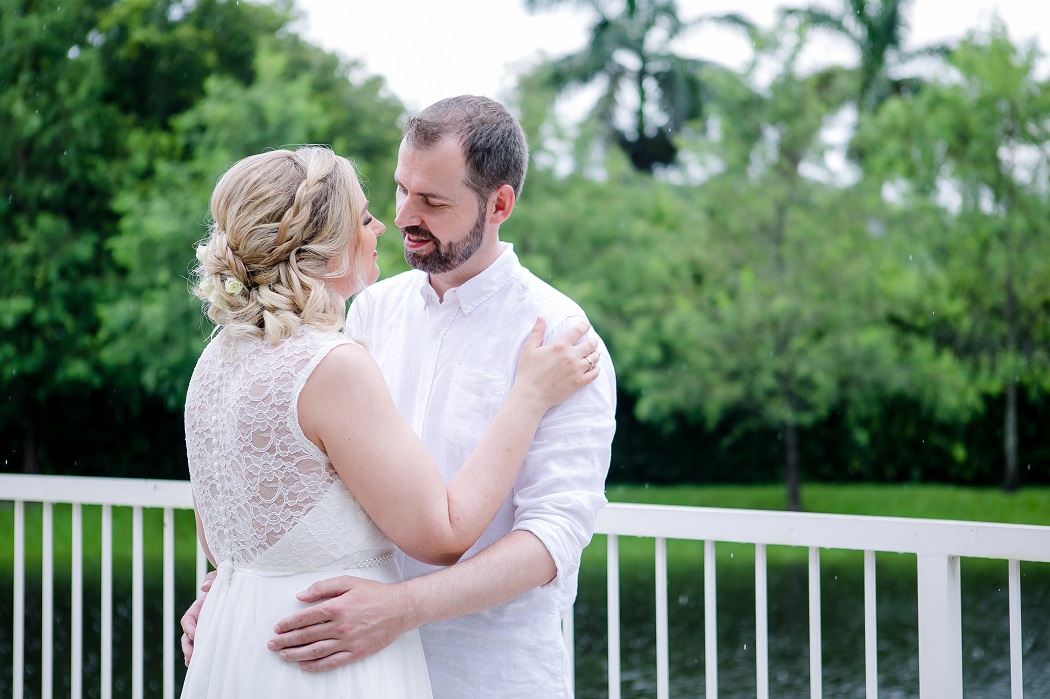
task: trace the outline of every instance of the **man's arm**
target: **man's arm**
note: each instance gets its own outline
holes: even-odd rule
[[[396,584],[385,584],[348,576],[318,582],[298,596],[301,601],[321,603],[279,621],[275,629],[277,635],[269,644],[270,649],[280,653],[282,660],[299,663],[302,669],[312,671],[330,670],[371,655],[386,647],[402,634],[417,627],[475,613],[501,605],[536,587],[550,582],[556,575],[555,563],[549,552],[536,536],[526,531],[514,531],[475,556],[442,570]]]
[[[301,662],[305,670],[329,670],[376,653],[409,629],[497,607],[555,579],[560,574],[574,576],[582,549],[590,539],[597,512],[604,503],[604,483],[615,424],[615,373],[603,344],[599,379],[550,411],[542,422],[515,488],[515,530],[481,552],[446,569],[391,586],[348,576],[318,583],[300,601],[321,603],[278,622],[271,650],[284,651],[284,660]],[[569,316],[553,327],[547,340],[553,340],[581,318]]]
[[[184,663],[188,667],[190,663],[193,651],[197,623],[207,593],[211,588],[217,573],[213,570],[207,574],[201,584],[200,589],[204,594],[197,598],[186,611],[180,621],[183,632],[180,641],[182,650],[184,654]]]

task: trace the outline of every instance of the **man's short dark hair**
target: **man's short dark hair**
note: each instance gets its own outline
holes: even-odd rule
[[[404,140],[413,145],[428,149],[448,137],[457,138],[464,151],[467,168],[466,184],[482,201],[499,187],[506,184],[512,187],[517,197],[521,195],[528,164],[528,147],[525,133],[518,121],[497,101],[481,96],[463,95],[438,101],[407,121],[403,130]]]

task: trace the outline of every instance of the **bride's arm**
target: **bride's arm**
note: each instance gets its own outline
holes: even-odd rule
[[[207,543],[205,533],[196,500],[194,495],[193,500],[193,506],[197,530],[198,540],[208,560],[211,564],[213,568],[217,567],[214,557]]]
[[[544,412],[598,376],[587,357],[597,346],[591,339],[574,346],[588,329],[585,323],[567,332],[559,341],[541,348],[544,325],[541,320],[527,338],[515,382],[489,429],[456,477],[446,486],[430,455],[397,410],[377,364],[363,348],[351,344],[338,347],[322,360],[309,378],[299,398],[299,419],[305,435],[327,453],[341,479],[376,524],[406,553],[416,559],[438,565],[451,565],[474,544],[496,513],[510,490]]]

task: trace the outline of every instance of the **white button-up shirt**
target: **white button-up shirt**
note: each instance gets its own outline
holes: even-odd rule
[[[604,488],[615,425],[615,374],[606,349],[599,339],[601,372],[599,378],[544,415],[512,492],[478,542],[463,557],[468,558],[514,530],[529,530],[547,547],[558,569],[554,580],[494,609],[420,628],[436,699],[488,697],[531,699],[571,697],[570,661],[561,636],[560,621],[575,599],[581,551],[591,540],[597,513],[606,502]],[[457,473],[497,412],[513,382],[520,350],[537,317],[547,319],[547,343],[585,317],[578,305],[522,267],[508,243],[491,266],[456,289],[449,289],[440,302],[424,272],[410,271],[375,284],[355,300],[348,315],[347,334],[366,343],[381,368],[399,410],[425,444],[447,481]],[[437,569],[404,556],[403,571],[408,579]]]

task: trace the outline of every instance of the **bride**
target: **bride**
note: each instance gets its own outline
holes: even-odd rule
[[[302,607],[294,595],[317,581],[345,573],[387,583],[401,580],[393,548],[436,566],[453,564],[480,536],[510,489],[543,413],[597,377],[594,340],[580,341],[588,326],[581,324],[550,346],[541,347],[545,323],[539,319],[524,343],[513,388],[485,436],[455,479],[446,484],[418,439],[400,415],[368,350],[342,333],[346,300],[378,279],[376,241],[386,227],[371,216],[353,164],[324,147],[265,152],[239,161],[218,181],[211,200],[212,227],[197,252],[195,294],[206,301],[207,314],[217,326],[194,371],[187,393],[185,420],[187,452],[200,540],[218,573],[200,613],[193,656],[183,687],[184,698],[277,696],[414,698],[431,696],[419,635],[414,629],[377,654],[328,673],[307,673],[266,650],[275,622]]]

